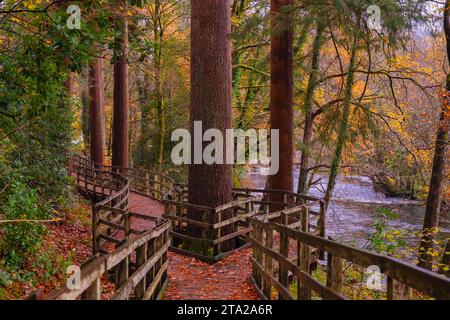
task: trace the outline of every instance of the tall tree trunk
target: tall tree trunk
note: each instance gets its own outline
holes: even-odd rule
[[[308,191],[308,186],[307,182],[310,158],[311,156],[311,141],[313,133],[313,128],[314,120],[313,113],[314,95],[319,71],[320,55],[320,51],[322,43],[322,37],[324,29],[324,24],[319,22],[317,29],[317,33],[313,45],[311,67],[311,71],[305,96],[304,110],[305,116],[305,124],[304,129],[302,151],[300,169],[297,192],[301,194],[306,194]]]
[[[104,110],[103,75],[103,58],[96,58],[89,67],[89,121],[90,153],[92,161],[99,164],[104,164],[104,119],[103,114]]]
[[[438,226],[439,217],[441,206],[446,167],[446,149],[448,141],[450,101],[450,73],[447,78],[446,88],[446,92],[444,93],[439,125],[437,130],[433,166],[427,202],[424,222],[423,233],[420,246],[419,257],[419,261],[418,265],[427,269],[432,269],[432,255],[428,254],[428,251],[433,248],[433,241],[435,230]],[[450,0],[446,0],[444,15],[444,28],[447,44],[447,55],[450,64]]]
[[[231,28],[229,1],[215,0],[191,0],[191,107],[190,112],[191,134],[194,139],[194,121],[202,121],[203,127],[203,132],[211,128],[219,129],[225,138],[226,130],[232,127],[231,96],[231,55],[229,35]],[[232,165],[222,164],[196,164],[189,165],[189,193],[188,198],[190,203],[215,207],[232,201]],[[187,215],[194,220],[202,220],[202,213],[195,210],[190,210]],[[191,235],[201,236],[201,229],[193,227],[190,231]],[[232,249],[235,245],[234,240],[224,244],[223,249]],[[233,215],[231,211],[228,215],[223,215],[221,219],[226,219]],[[224,236],[234,229],[222,230]]]
[[[293,189],[293,27],[291,10],[289,7],[293,5],[294,0],[271,0],[271,39],[270,62],[270,71],[271,75],[270,84],[270,125],[271,129],[278,129],[280,138],[279,170],[277,174],[268,177],[268,185],[270,189],[292,191]],[[271,195],[270,201],[282,201],[280,195]],[[273,207],[269,210],[276,210],[279,208]]]
[[[140,103],[139,102],[140,108],[141,119],[140,126],[140,132],[138,140],[135,147],[134,146],[133,159],[134,163],[138,166],[147,168],[151,169],[153,164],[148,156],[151,151],[150,142],[151,144],[151,136],[150,132],[151,128],[151,113],[152,104],[151,102],[150,81],[148,76],[144,74],[142,81],[138,81],[137,85],[137,89]]]
[[[84,151],[86,154],[89,153],[89,146],[90,142],[89,133],[89,72],[88,68],[84,68],[82,74],[83,81],[86,81],[88,84],[84,85],[81,91],[81,104],[82,108],[81,113],[81,119],[84,148]]]
[[[352,44],[350,60],[348,69],[348,73],[345,94],[344,98],[343,105],[342,117],[337,139],[336,146],[330,172],[329,178],[328,185],[326,190],[324,199],[326,208],[328,208],[329,203],[332,197],[333,191],[335,186],[338,173],[341,163],[343,150],[347,139],[348,127],[350,115],[350,111],[354,80],[354,70],[356,61],[357,45],[357,41],[355,36]]]
[[[166,131],[165,120],[164,85],[165,81],[162,63],[162,48],[164,37],[164,30],[162,26],[163,14],[163,9],[159,0],[155,0],[155,7],[154,32],[155,51],[154,55],[155,73],[155,100],[158,126],[157,147],[155,151],[155,161],[160,170],[161,170],[164,160],[164,147]]]
[[[74,87],[74,83],[73,74],[70,68],[70,62],[69,58],[65,58],[65,66],[67,69],[67,77],[64,83],[64,85],[68,94],[70,97],[74,95],[75,90]]]
[[[116,26],[116,30],[121,34],[116,40],[116,44],[114,70],[114,94],[113,103],[114,107],[113,122],[112,153],[112,166],[128,167],[128,146],[129,142],[128,137],[128,94],[128,67],[127,63],[128,33],[128,25],[126,16],[127,10],[126,2],[123,1],[121,10],[122,16],[117,17]]]

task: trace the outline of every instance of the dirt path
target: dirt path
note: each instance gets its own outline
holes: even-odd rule
[[[168,273],[169,277],[169,283],[165,294],[164,299],[169,300],[185,300],[189,299],[198,300],[254,300],[258,297],[250,285],[249,280],[251,273],[251,265],[249,261],[249,256],[252,252],[248,249],[237,252],[223,260],[212,265],[207,264],[194,259],[170,252],[169,256],[171,260]],[[162,204],[147,197],[132,193],[129,197],[129,210],[143,214],[155,216],[162,216],[164,209]],[[132,227],[139,230],[143,230],[154,227],[151,222],[139,220],[131,220]]]

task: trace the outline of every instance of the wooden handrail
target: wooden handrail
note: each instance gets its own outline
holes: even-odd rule
[[[272,267],[273,263],[288,269],[294,275],[306,291],[311,290],[315,292],[324,299],[338,299],[343,298],[342,293],[343,260],[363,267],[378,266],[383,274],[388,277],[388,292],[387,297],[391,299],[400,298],[395,291],[395,284],[413,288],[428,296],[438,299],[450,300],[450,279],[444,277],[430,271],[418,267],[395,258],[347,246],[332,240],[325,239],[300,230],[291,228],[281,223],[268,221],[267,217],[259,216],[250,218],[250,223],[255,231],[249,238],[254,247],[254,256],[252,260],[254,270],[252,282],[263,299],[269,299],[273,298],[263,293],[268,291],[263,288],[273,287],[282,298],[286,296],[285,292],[290,286],[277,279]],[[315,248],[328,253],[328,285],[324,285],[318,282],[309,274],[308,270],[303,270],[295,263],[295,259],[290,258],[288,253],[275,250],[272,242],[265,244],[265,240],[276,231],[288,244],[290,239],[296,242],[300,248]],[[262,258],[263,254],[266,258],[266,266],[263,266]]]
[[[81,280],[77,289],[65,287],[56,290],[49,295],[48,299],[75,299],[80,296],[84,299],[101,299],[101,280],[104,275],[115,274],[116,291],[114,299],[127,299],[132,295],[138,299],[146,299],[157,298],[167,282],[168,250],[170,243],[170,222],[162,218],[146,216],[128,211],[128,199],[130,190],[136,187],[130,180],[126,173],[138,171],[129,169],[117,170],[112,167],[96,164],[81,156],[75,156],[70,159],[68,173],[76,179],[77,187],[91,198],[93,202],[93,244],[94,254],[88,262],[81,267]],[[155,229],[138,233],[136,238],[129,237],[132,233],[137,234],[130,226],[130,216],[137,218],[154,221],[156,225]],[[154,182],[147,173],[145,185],[149,186],[150,181],[158,185],[157,188],[166,189],[173,181],[169,178],[162,175],[154,176]],[[162,199],[168,191],[153,190],[148,196]],[[116,249],[108,253],[101,246],[106,242],[114,244]],[[132,269],[130,264],[135,259],[138,269]],[[123,239],[116,239],[120,233]]]

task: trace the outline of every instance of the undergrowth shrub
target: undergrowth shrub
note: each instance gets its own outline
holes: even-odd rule
[[[39,245],[46,230],[45,226],[41,223],[31,222],[14,222],[4,223],[2,230],[3,235],[0,247],[6,269],[17,270],[23,267],[23,265],[28,257],[36,255]],[[26,184],[16,181],[10,187],[4,203],[1,207],[5,220],[40,220],[48,218],[49,207],[39,203],[36,190],[30,189]]]

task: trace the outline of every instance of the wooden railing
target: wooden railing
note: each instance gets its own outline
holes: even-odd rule
[[[132,229],[130,225],[130,218],[133,216],[139,219],[153,220],[156,224],[160,218],[143,215],[128,211],[128,196],[130,191],[144,195],[156,200],[161,201],[167,193],[172,190],[174,183],[171,178],[161,174],[142,169],[138,169],[122,168],[97,164],[79,155],[74,155],[69,162],[69,174],[76,179],[76,184],[81,191],[89,196],[93,203],[93,213],[92,217],[93,233],[93,254],[100,253],[106,254],[123,243],[132,234],[139,234],[139,231]]]
[[[173,189],[174,185],[174,180],[166,175],[143,169],[127,168],[120,168],[120,167],[96,164],[82,156],[76,155],[71,158],[69,167],[79,168],[81,176],[90,170],[96,169],[117,174],[128,179],[129,186],[129,190],[133,192],[147,196],[156,200],[162,201],[165,195]]]
[[[176,252],[196,258],[211,263],[219,260],[231,254],[234,250],[228,250],[223,248],[223,244],[230,241],[234,241],[233,248],[238,248],[249,247],[245,239],[246,235],[251,229],[248,223],[248,218],[256,214],[256,211],[253,206],[252,198],[240,199],[216,208],[191,204],[187,202],[187,187],[178,185],[164,198],[165,210],[163,217],[172,220],[172,229],[171,233],[173,240],[171,249]],[[188,217],[188,210],[195,210],[199,219],[197,220]],[[191,228],[195,228],[199,231],[194,235],[190,232]]]
[[[249,239],[253,246],[253,255],[251,259],[253,267],[252,282],[254,287],[262,299],[292,299],[307,300],[316,298],[340,300],[349,299],[344,294],[343,288],[344,282],[345,264],[366,268],[375,265],[386,278],[385,299],[407,299],[411,297],[411,288],[417,290],[420,294],[437,299],[450,299],[450,280],[430,271],[415,266],[394,258],[354,248],[302,231],[308,223],[307,214],[303,216],[301,227],[289,225],[289,212],[281,212],[281,222],[273,222],[265,215],[250,218],[250,223],[253,229]],[[318,250],[327,254],[327,266],[325,267],[326,281],[320,281],[311,275],[311,254],[312,250]]]
[[[102,281],[112,274],[116,285],[111,298],[115,300],[126,300],[131,299],[142,300],[159,299],[168,281],[167,270],[169,262],[167,252],[170,245],[169,229],[171,224],[166,222],[158,226],[153,230],[147,231],[134,239],[129,239],[114,251],[104,256],[97,255],[91,258],[81,269],[80,283],[72,288],[66,286],[51,293],[47,299],[54,300],[73,300],[77,299],[88,300],[100,300],[102,296]]]
[[[192,204],[188,203],[188,187],[178,184],[166,197],[164,202],[166,207],[164,217],[172,221],[172,233],[173,239],[172,250],[182,254],[191,256],[209,262],[215,262],[231,254],[234,250],[223,248],[222,244],[231,241],[235,241],[231,248],[244,248],[250,245],[246,240],[246,236],[252,229],[248,222],[249,218],[259,214],[267,213],[270,205],[276,205],[285,210],[289,210],[289,226],[296,226],[300,224],[302,215],[309,215],[309,222],[306,231],[321,236],[325,236],[324,209],[323,202],[319,199],[287,192],[267,190],[249,189],[233,189],[234,201],[216,208]],[[277,202],[267,200],[265,195],[277,194],[283,201]],[[279,219],[282,211],[271,212],[267,217],[274,220]],[[195,211],[198,219],[194,219],[187,214],[189,210]],[[197,232],[191,232],[194,228]]]
[[[150,216],[128,211],[128,199],[130,190],[144,193],[148,196],[157,199],[161,198],[166,194],[171,182],[170,178],[158,174],[152,175],[144,174],[146,183],[134,176],[132,185],[126,175],[138,175],[142,171],[127,169],[117,169],[113,167],[96,164],[81,156],[75,156],[70,159],[68,169],[69,175],[75,178],[77,188],[92,200],[93,246],[94,255],[81,269],[81,285],[77,288],[64,288],[57,290],[50,295],[49,299],[101,299],[102,276],[112,276],[116,288],[113,299],[154,299],[158,297],[167,281],[168,251],[171,242],[169,234],[171,222],[160,217]],[[152,230],[137,231],[132,228],[130,222],[131,217],[138,219],[152,220],[155,226]]]
[[[292,192],[264,189],[251,189],[233,188],[234,198],[243,198],[254,197],[253,203],[258,209],[259,215],[264,214],[266,219],[270,221],[280,221],[282,212],[284,212],[289,217],[288,226],[294,228],[300,226],[303,215],[309,215],[308,223],[304,231],[321,237],[325,237],[326,229],[325,204],[322,199]],[[270,210],[271,205],[278,209],[272,213]],[[272,198],[277,198],[281,201],[273,201]]]

